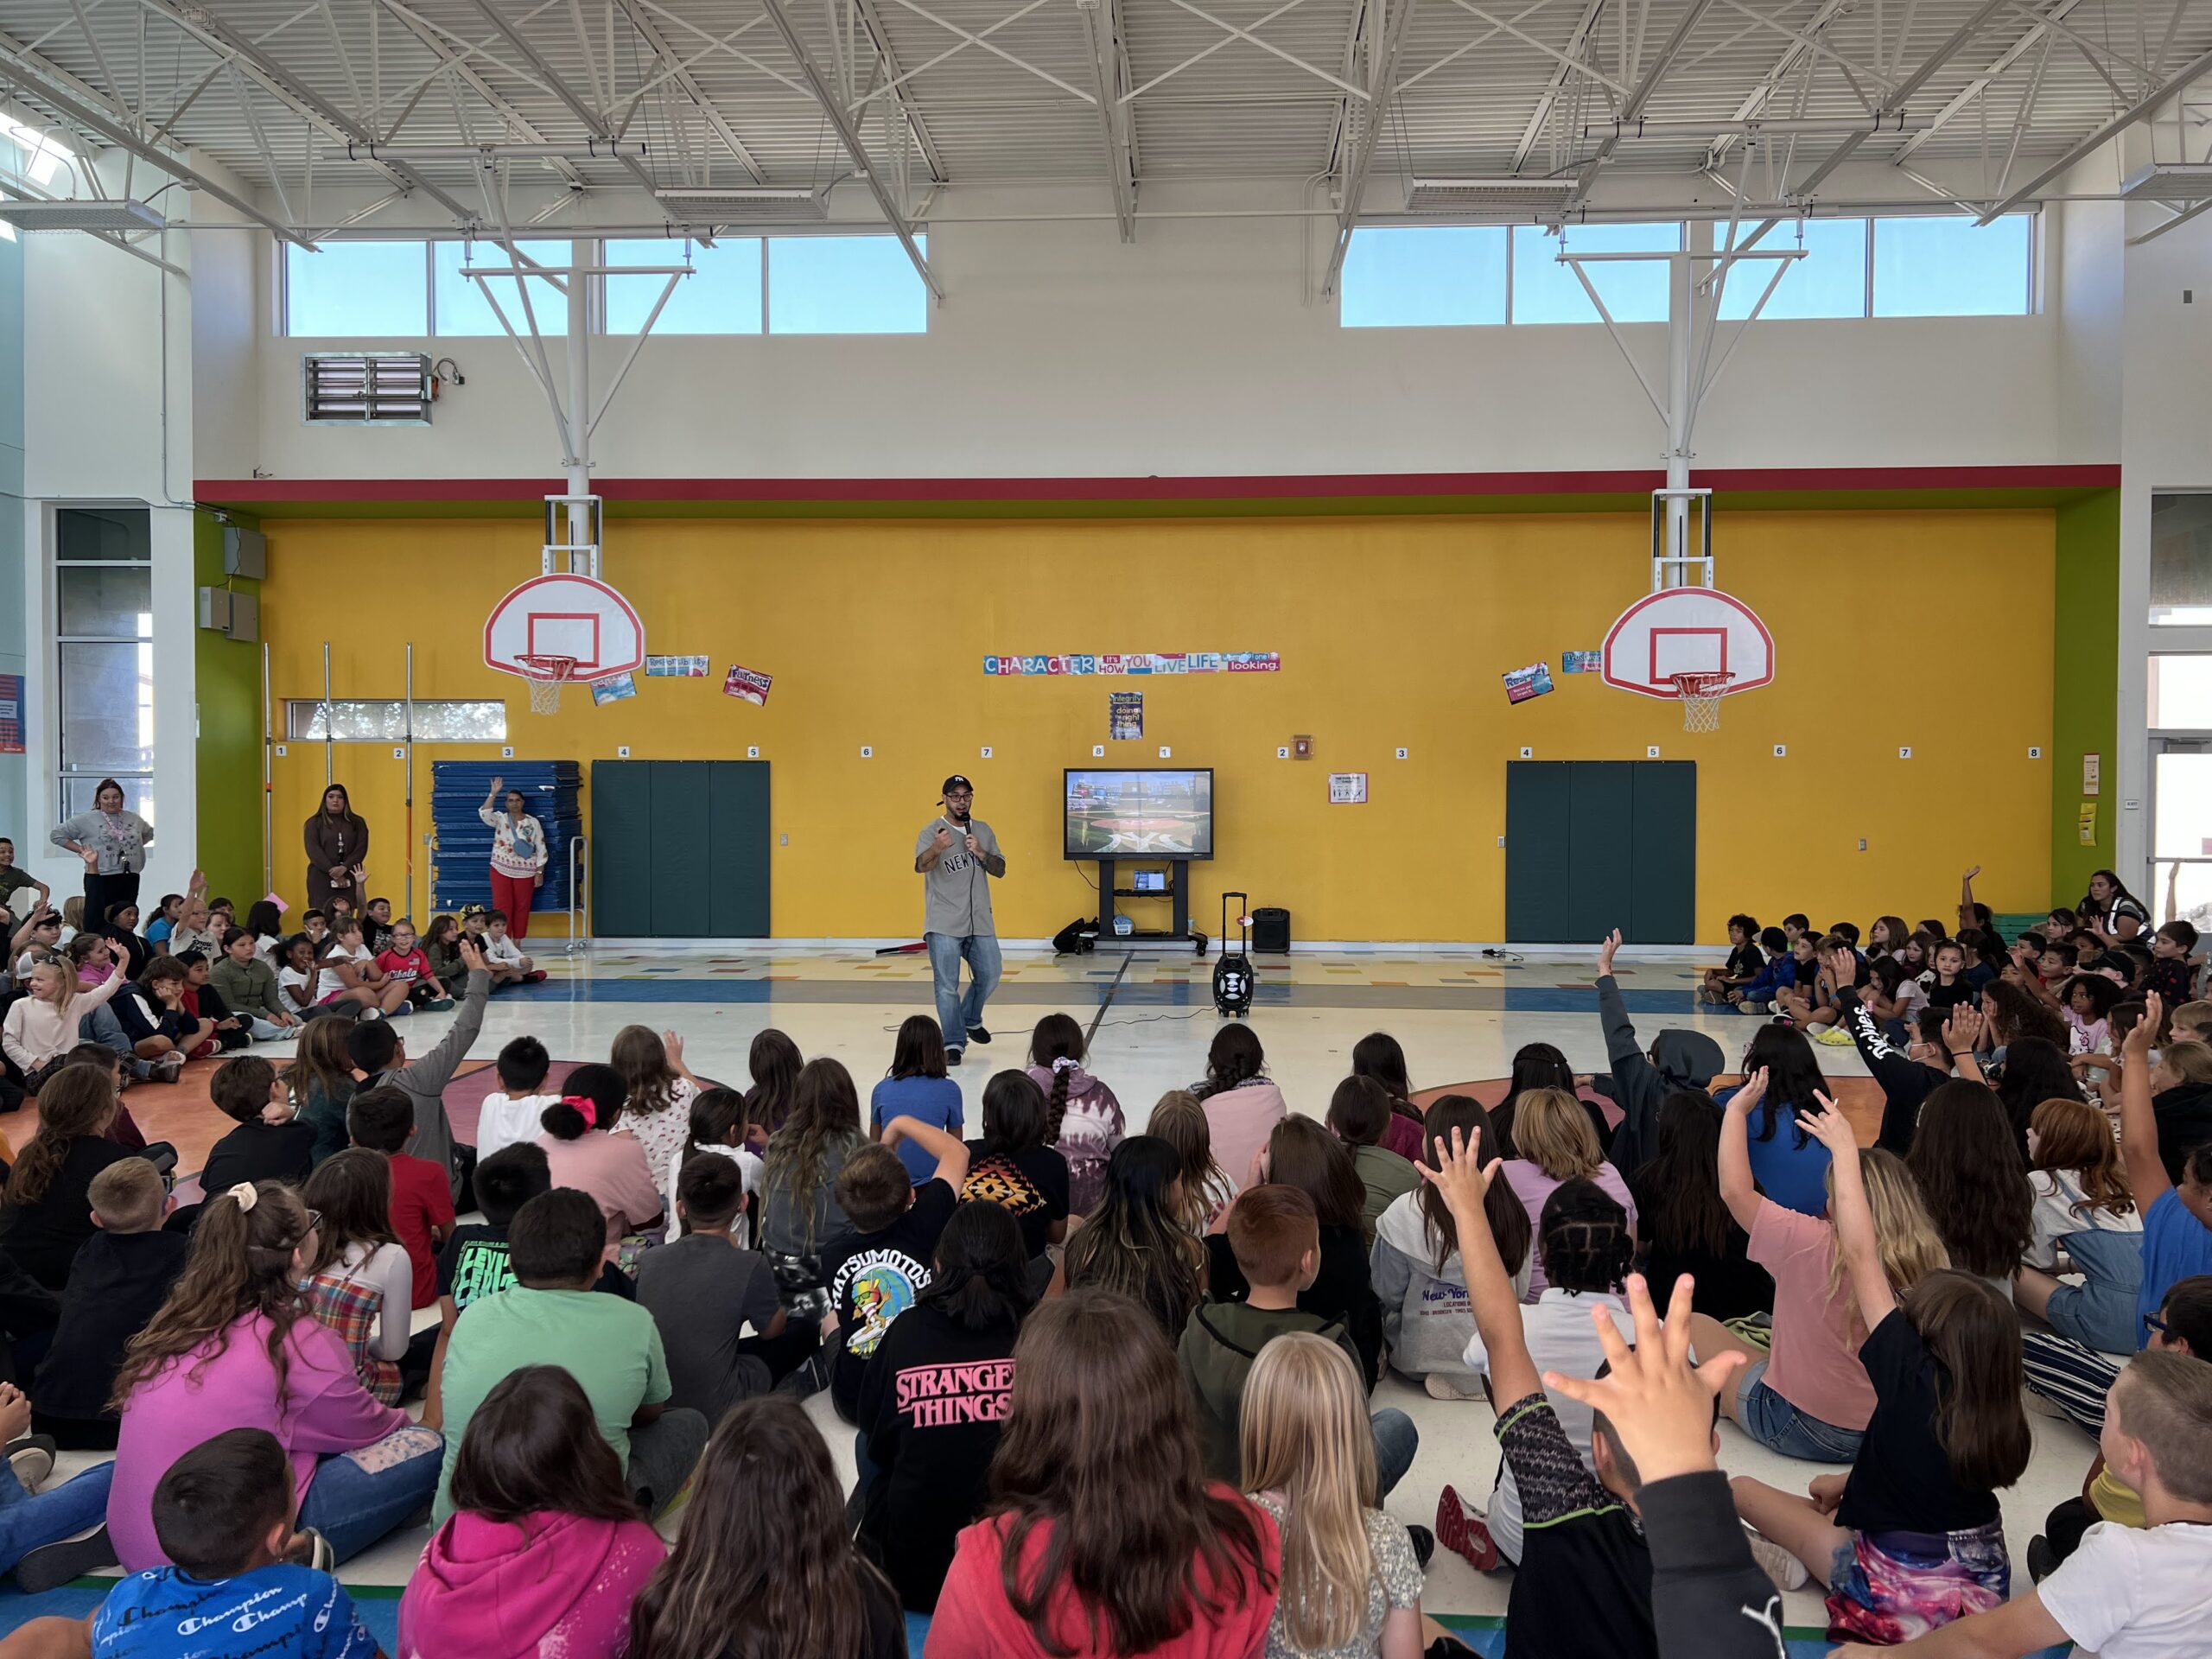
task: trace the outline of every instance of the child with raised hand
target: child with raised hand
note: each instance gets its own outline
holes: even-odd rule
[[[1046,1096],[1048,1145],[1057,1147],[1069,1165],[1071,1214],[1087,1215],[1103,1192],[1107,1160],[1127,1131],[1124,1113],[1112,1090],[1082,1067],[1087,1051],[1082,1027],[1071,1016],[1063,1013],[1046,1015],[1033,1031],[1027,1072]]]
[[[645,1149],[649,1169],[664,1170],[681,1151],[689,1137],[690,1109],[702,1087],[683,1061],[683,1039],[672,1029],[657,1035],[649,1027],[633,1024],[619,1030],[612,1046],[610,1062],[629,1089],[623,1107],[620,1132],[634,1136]]]
[[[1846,1645],[1836,1656],[1904,1653],[1927,1659],[2019,1659],[2070,1641],[2075,1654],[2094,1652],[2110,1659],[2186,1659],[2206,1650],[2208,1624],[2205,1579],[2212,1570],[2212,1471],[2203,1451],[2212,1441],[2212,1364],[2179,1354],[2145,1353],[2115,1382],[2100,1442],[2108,1468],[2142,1496],[2146,1527],[2139,1529],[2103,1522],[2090,1529],[2074,1554],[2028,1594],[1898,1645]]]
[[[2008,1300],[1981,1279],[1949,1268],[1928,1274],[1898,1298],[1885,1265],[1849,1124],[1826,1098],[1807,1125],[1834,1153],[1834,1221],[1857,1312],[1868,1333],[1858,1351],[1878,1400],[1856,1461],[1847,1475],[1817,1478],[1807,1499],[1744,1477],[1732,1483],[1743,1517],[1828,1586],[1829,1636],[1890,1645],[1910,1640],[1952,1620],[2003,1605],[2010,1591],[2010,1567],[1995,1491],[2013,1484],[2025,1470],[2033,1442],[2022,1404],[2018,1325]],[[1802,1581],[1777,1558],[1784,1588]]]
[[[1653,1622],[1650,1553],[1637,1519],[1641,1471],[1594,1422],[1590,1469],[1567,1435],[1539,1378],[1523,1334],[1522,1309],[1485,1221],[1484,1201],[1497,1169],[1480,1166],[1478,1133],[1471,1145],[1455,1128],[1449,1147],[1440,1141],[1423,1176],[1439,1189],[1455,1219],[1474,1316],[1485,1350],[1497,1405],[1496,1434],[1521,1492],[1525,1534],[1522,1558],[1510,1593],[1507,1625],[1513,1659],[1573,1659],[1600,1653],[1611,1659],[1649,1659],[1658,1652]],[[1447,1488],[1440,1503],[1436,1529],[1439,1542],[1463,1550],[1468,1517],[1456,1493]]]
[[[1728,1103],[1719,1142],[1719,1185],[1724,1202],[1750,1237],[1748,1257],[1767,1269],[1776,1281],[1770,1349],[1763,1353],[1743,1344],[1716,1320],[1694,1314],[1692,1344],[1704,1361],[1735,1351],[1749,1362],[1721,1407],[1751,1439],[1782,1455],[1821,1463],[1849,1464],[1857,1455],[1876,1404],[1875,1391],[1856,1353],[1866,1333],[1845,1279],[1845,1266],[1833,1223],[1783,1207],[1758,1193],[1748,1152],[1747,1120],[1768,1087],[1764,1072],[1755,1072]],[[1906,1288],[1948,1262],[1942,1244],[1901,1159],[1877,1148],[1858,1151],[1854,1167],[1870,1196],[1878,1255],[1892,1291]],[[1836,1177],[1831,1156],[1827,1208],[1833,1213]]]
[[[2143,1222],[2110,1128],[2101,1111],[2078,1098],[2053,1097],[2035,1108],[2028,1134],[2032,1241],[2014,1280],[2015,1303],[2063,1334],[2099,1352],[2126,1352],[2133,1345],[2139,1326],[2137,1308],[2143,1274]],[[2078,1286],[2056,1276],[2066,1267],[2083,1276]]]
[[[880,1141],[883,1126],[897,1116],[906,1116],[957,1136],[964,1128],[963,1102],[959,1084],[949,1077],[942,1027],[932,1015],[915,1014],[903,1020],[897,1033],[891,1065],[884,1078],[874,1084],[869,1103],[869,1134]],[[915,1185],[931,1179],[936,1161],[918,1141],[909,1139],[901,1142],[898,1154]]]

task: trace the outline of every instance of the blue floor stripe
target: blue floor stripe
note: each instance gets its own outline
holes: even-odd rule
[[[927,980],[864,982],[680,977],[671,974],[620,979],[556,981],[501,991],[497,1001],[541,1003],[823,1004],[931,1007],[933,993]],[[1559,986],[1460,987],[1445,986],[1301,985],[1268,982],[1263,975],[1254,1000],[1261,1007],[1418,1008],[1488,1012],[1596,1013],[1595,990]],[[1051,1007],[1095,1005],[1106,996],[1104,982],[1008,981],[994,994],[994,1003]],[[1211,984],[1124,982],[1113,1000],[1122,1007],[1200,1007],[1211,1003]],[[1700,1007],[1688,990],[1628,990],[1622,996],[1631,1014],[1726,1017],[1720,1010]]]

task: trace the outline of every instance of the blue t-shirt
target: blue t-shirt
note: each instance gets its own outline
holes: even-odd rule
[[[2138,1348],[2146,1343],[2150,1328],[2140,1319],[2157,1314],[2172,1286],[2182,1279],[2212,1273],[2212,1233],[2183,1205],[2177,1192],[2170,1188],[2152,1203],[2143,1219],[2143,1276],[2139,1295]]]
[[[963,1099],[959,1084],[949,1078],[912,1077],[877,1082],[872,1093],[870,1107],[872,1127],[879,1127],[897,1116],[906,1116],[958,1137],[964,1127]],[[911,1141],[903,1140],[894,1149],[917,1185],[933,1178],[938,1160],[926,1149]]]
[[[186,1659],[210,1654],[251,1654],[255,1659],[373,1659],[378,1650],[344,1588],[329,1574],[293,1564],[274,1564],[226,1580],[202,1583],[172,1566],[127,1576],[110,1592],[93,1618],[92,1647],[102,1659]]]
[[[160,944],[168,940],[172,935],[175,925],[166,917],[158,916],[147,928],[144,936],[149,944]]]
[[[1763,1141],[1758,1136],[1764,1109],[1764,1102],[1750,1115],[1748,1151],[1752,1171],[1764,1195],[1781,1206],[1818,1219],[1827,1214],[1826,1179],[1831,1155],[1818,1139],[1807,1136],[1804,1147],[1798,1147],[1794,1112],[1786,1108],[1777,1108],[1772,1139]],[[1737,1090],[1732,1088],[1715,1095],[1716,1103],[1724,1107]]]

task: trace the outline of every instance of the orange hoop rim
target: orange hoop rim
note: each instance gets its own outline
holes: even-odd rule
[[[573,679],[577,663],[574,657],[546,654],[518,654],[514,659],[524,677],[541,680],[564,681]]]
[[[1675,687],[1679,696],[1685,698],[1711,696],[1725,694],[1729,683],[1736,677],[1731,672],[1706,671],[1675,673],[1669,677]]]

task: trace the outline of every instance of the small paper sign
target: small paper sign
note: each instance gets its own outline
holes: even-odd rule
[[[280,916],[287,912],[289,907],[287,902],[275,892],[271,892],[264,895],[264,900],[274,906]]]
[[[1602,652],[1596,651],[1567,651],[1562,654],[1562,673],[1569,675],[1586,673],[1596,673],[1601,671]]]
[[[1505,673],[1503,677],[1509,703],[1517,703],[1550,692],[1554,689],[1547,663],[1541,662]]]
[[[725,695],[750,702],[758,706],[765,706],[772,682],[772,676],[733,664],[728,671],[723,689]]]
[[[1116,741],[1140,741],[1144,737],[1144,699],[1142,692],[1110,692],[1109,696],[1109,740]]]
[[[1329,800],[1332,804],[1366,804],[1368,775],[1364,772],[1329,774]]]
[[[2094,801],[2082,801],[2079,807],[2079,840],[2082,846],[2096,846],[2098,806]]]
[[[635,697],[637,694],[633,676],[628,671],[590,682],[591,695],[595,706]]]
[[[706,654],[690,655],[648,656],[645,659],[645,671],[648,677],[706,677],[709,672],[709,658]]]
[[[2101,755],[2097,753],[2084,753],[2082,760],[2082,794],[2088,797],[2098,797],[2101,793]]]

